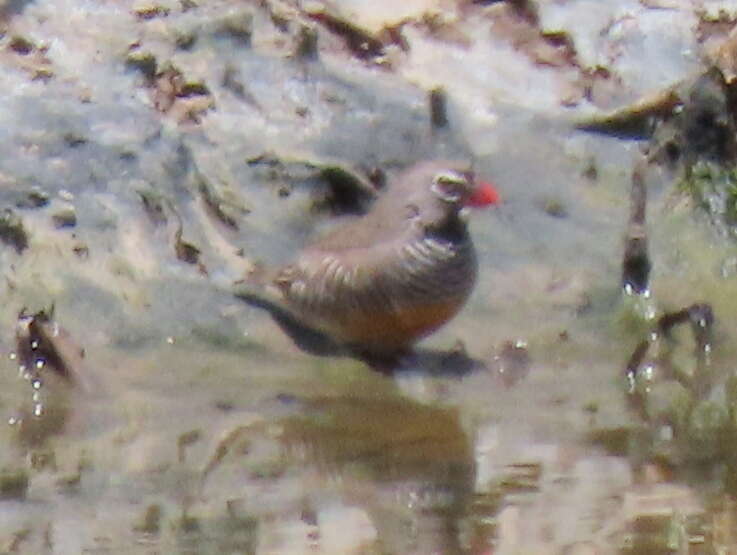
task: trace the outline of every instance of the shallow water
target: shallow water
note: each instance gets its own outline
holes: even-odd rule
[[[568,26],[580,64],[536,63],[525,45],[510,45],[497,6],[442,6],[447,22],[430,18],[441,2],[407,3],[406,49],[386,47],[386,60],[361,61],[320,25],[317,58],[295,57],[300,25],[317,25],[293,4],[220,2],[194,7],[162,3],[170,12],[149,17],[118,3],[69,2],[29,2],[7,17],[8,35],[28,36],[36,47],[22,55],[5,43],[0,104],[0,206],[22,217],[28,248],[2,244],[0,407],[0,551],[22,553],[703,553],[728,552],[737,545],[729,459],[707,425],[674,440],[656,418],[646,424],[628,400],[625,366],[660,314],[704,301],[713,307],[716,320],[709,369],[716,385],[708,400],[727,407],[724,381],[734,370],[732,315],[737,313],[734,248],[656,166],[649,173],[648,227],[653,268],[649,298],[626,296],[619,285],[632,170],[642,144],[573,130],[573,119],[677,81],[698,67],[694,6],[653,11],[634,1],[607,8],[587,2],[539,2],[540,25],[551,32]],[[258,263],[280,264],[316,235],[349,217],[330,210],[331,189],[319,168],[336,164],[364,174],[378,166],[390,173],[416,160],[441,156],[473,158],[477,174],[497,184],[503,205],[473,215],[470,225],[481,263],[478,284],[468,304],[453,321],[419,345],[419,355],[388,375],[348,357],[319,357],[300,351],[266,314],[237,300],[222,288]],[[80,349],[73,385],[46,369],[38,392],[19,372],[15,331],[18,312],[33,313],[54,305],[54,319]],[[157,110],[167,83],[152,84],[131,56],[142,51],[179,69],[188,83],[205,84],[209,94],[174,93],[170,110]],[[575,106],[560,105],[585,68],[604,62],[626,87],[603,82]],[[447,90],[449,129],[431,130],[426,90],[439,84]],[[696,364],[686,328],[657,354],[688,370]],[[77,224],[60,228],[53,217],[73,207]],[[42,191],[49,203],[29,208],[28,191]],[[662,59],[658,76],[642,67]],[[251,36],[246,42],[241,27],[250,17]],[[663,412],[678,410],[664,393]],[[53,70],[50,78],[38,78],[39,67]]]

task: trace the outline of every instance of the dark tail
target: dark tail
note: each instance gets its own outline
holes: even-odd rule
[[[299,348],[313,355],[326,356],[345,354],[345,349],[338,344],[325,334],[304,324],[285,308],[267,298],[262,294],[252,291],[238,291],[234,295],[251,306],[267,311],[279,326],[293,341]]]

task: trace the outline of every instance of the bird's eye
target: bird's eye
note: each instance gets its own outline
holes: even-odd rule
[[[467,177],[460,173],[451,171],[437,174],[434,178],[431,189],[440,198],[445,201],[454,203],[459,201],[468,190],[469,186]]]

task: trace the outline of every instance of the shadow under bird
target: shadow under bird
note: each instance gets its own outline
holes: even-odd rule
[[[463,307],[475,284],[477,272],[477,258],[467,226],[468,207],[493,205],[499,202],[498,193],[490,184],[476,181],[468,164],[455,161],[429,161],[416,164],[399,175],[376,201],[368,213],[347,223],[303,249],[294,262],[274,272],[259,285],[244,281],[236,284],[234,294],[250,304],[267,310],[287,334],[303,349],[319,354],[331,354],[346,350],[360,356],[385,358],[403,354],[418,340],[433,332],[449,320]]]

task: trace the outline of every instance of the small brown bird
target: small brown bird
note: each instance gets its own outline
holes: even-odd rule
[[[248,292],[237,295],[282,317],[292,317],[300,326],[324,334],[334,342],[362,354],[374,356],[390,356],[404,351],[416,341],[440,327],[460,310],[474,287],[477,270],[476,254],[466,224],[466,206],[480,206],[498,203],[498,194],[489,184],[476,182],[467,164],[451,161],[421,162],[402,173],[378,199],[367,214],[350,222],[305,248],[294,263],[279,270],[265,289],[269,302]]]

